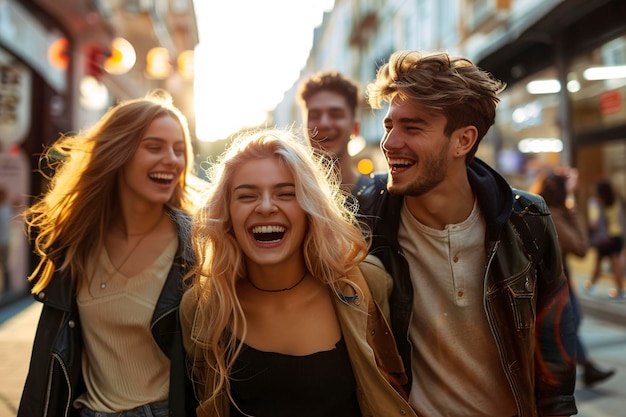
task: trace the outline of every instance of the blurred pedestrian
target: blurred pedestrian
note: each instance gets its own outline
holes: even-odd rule
[[[166,92],[158,90],[144,98],[124,101],[111,108],[93,127],[74,136],[63,136],[47,150],[43,157],[55,169],[48,191],[24,212],[29,233],[40,261],[31,276],[33,294],[43,307],[33,347],[30,365],[17,417],[55,416],[108,417],[191,416],[196,405],[191,382],[188,377],[177,312],[184,287],[182,278],[194,261],[189,244],[191,202],[187,182],[191,175],[193,156],[187,122]]]
[[[457,416],[569,416],[576,413],[574,396],[575,374],[575,334],[566,279],[563,274],[556,233],[544,201],[538,196],[511,188],[504,178],[475,156],[479,143],[495,120],[497,95],[505,85],[466,59],[441,52],[397,51],[378,71],[376,79],[366,87],[369,104],[375,109],[387,104],[381,148],[389,166],[388,174],[377,176],[375,185],[360,197],[362,211],[373,216],[372,251],[395,279],[390,301],[391,323],[399,350],[413,379],[406,387],[411,403],[418,415],[432,417]]]
[[[575,168],[565,167],[559,167],[540,174],[530,191],[537,193],[544,198],[548,206],[557,232],[563,264],[564,272],[568,279],[570,294],[570,299],[573,309],[577,332],[577,362],[583,369],[582,378],[586,386],[592,386],[609,378],[615,373],[615,369],[607,370],[599,369],[590,358],[578,332],[582,318],[582,314],[576,294],[576,289],[572,278],[567,259],[570,254],[579,257],[584,257],[588,251],[589,245],[586,222],[577,209],[575,194],[578,183],[578,172]]]
[[[372,176],[359,173],[355,160],[349,153],[349,143],[359,134],[360,126],[358,118],[358,111],[361,98],[361,88],[357,82],[336,71],[322,71],[307,78],[300,85],[298,97],[301,108],[306,136],[311,146],[335,162],[343,186],[354,195],[372,183]]]
[[[11,227],[14,215],[14,211],[9,199],[9,197],[6,189],[0,186],[0,268],[2,276],[2,287],[0,287],[0,297],[1,297],[9,293],[11,287],[10,283],[9,268],[10,245],[11,237]]]
[[[213,185],[206,196],[194,222],[193,237],[198,261],[193,288],[184,295],[181,307],[181,318],[186,348],[192,357],[200,401],[197,416],[317,417],[384,416],[392,414],[416,416],[400,393],[406,376],[390,330],[371,293],[392,280],[382,267],[362,263],[367,253],[367,243],[356,226],[355,214],[345,205],[346,194],[339,189],[334,173],[321,169],[310,148],[288,131],[270,130],[253,133],[234,142],[209,176]]]
[[[599,279],[601,273],[602,259],[609,258],[615,286],[609,290],[609,297],[613,299],[625,299],[625,294],[623,288],[623,274],[622,251],[624,247],[624,236],[626,229],[626,213],[624,203],[619,195],[617,195],[611,183],[607,180],[600,180],[595,183],[595,196],[590,202],[588,212],[592,245],[598,250],[591,278],[585,282],[585,289],[590,292]]]

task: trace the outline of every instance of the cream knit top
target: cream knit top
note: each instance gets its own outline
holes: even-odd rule
[[[179,242],[175,238],[150,267],[132,277],[125,277],[114,268],[104,247],[96,259],[97,265],[95,276],[79,285],[77,297],[83,340],[82,369],[87,391],[76,399],[74,406],[79,408],[85,406],[95,411],[113,412],[133,409],[144,404],[167,400],[169,389],[169,359],[160,349],[153,338],[150,326],[154,309],[171,266]],[[101,288],[101,282],[106,282],[106,288]]]

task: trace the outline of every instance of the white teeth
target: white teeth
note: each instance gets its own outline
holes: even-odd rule
[[[272,225],[273,226],[256,226],[252,228],[252,233],[280,233],[285,231],[285,227]]]
[[[388,165],[394,166],[395,165],[410,165],[414,162],[413,161],[406,159],[388,159]]]
[[[159,173],[155,173],[150,175],[151,178],[159,179],[164,180],[172,180],[174,179],[174,175],[173,174]]]

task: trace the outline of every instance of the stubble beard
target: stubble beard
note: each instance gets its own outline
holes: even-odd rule
[[[435,157],[426,157],[423,161],[417,160],[415,167],[422,163],[424,174],[418,176],[405,185],[398,184],[394,184],[393,175],[389,174],[387,187],[389,192],[396,195],[412,196],[414,197],[421,196],[427,193],[443,182],[447,174],[448,164],[446,157],[448,150],[445,146]]]

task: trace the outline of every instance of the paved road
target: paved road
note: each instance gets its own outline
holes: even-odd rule
[[[591,388],[586,388],[580,379],[577,383],[575,395],[579,412],[578,417],[626,417],[626,325],[620,325],[586,316],[580,330],[580,334],[588,350],[590,357],[594,359],[597,364],[604,369],[613,368],[617,370],[616,374],[606,381]]]

